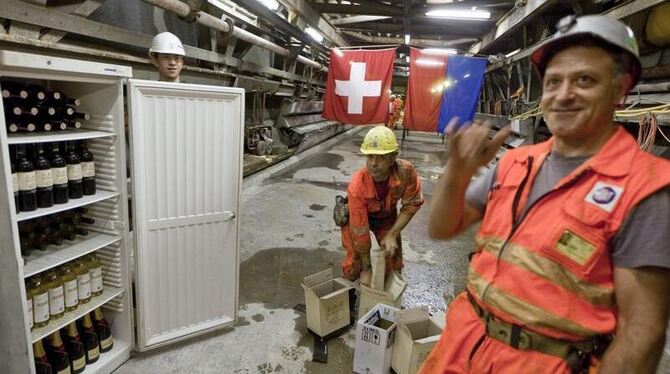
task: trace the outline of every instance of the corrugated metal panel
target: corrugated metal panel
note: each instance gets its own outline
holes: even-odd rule
[[[219,326],[229,325],[235,320],[237,305],[237,222],[233,217],[237,214],[240,190],[243,96],[239,89],[158,82],[131,81],[131,99],[134,199],[135,211],[139,301],[139,348],[144,349]]]

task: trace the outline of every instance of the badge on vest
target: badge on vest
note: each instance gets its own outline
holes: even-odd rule
[[[596,250],[596,246],[569,230],[565,230],[556,244],[556,249],[561,253],[581,265],[585,265]]]
[[[612,212],[623,192],[623,188],[601,182],[597,182],[584,199],[586,202],[591,203],[599,207],[608,212]]]

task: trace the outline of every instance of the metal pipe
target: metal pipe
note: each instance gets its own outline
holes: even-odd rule
[[[258,46],[283,56],[288,56],[292,53],[289,50],[261,37],[243,29],[234,26],[233,24],[217,18],[203,11],[199,11],[196,16],[196,22],[202,25],[223,32],[221,33],[229,34],[236,38]],[[191,12],[191,8],[186,4],[178,0],[143,0],[153,5],[173,12],[182,17],[188,16]],[[297,60],[302,63],[321,70],[327,71],[327,68],[315,61],[303,56],[298,55]]]

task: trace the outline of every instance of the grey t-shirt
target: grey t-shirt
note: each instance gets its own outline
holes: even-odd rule
[[[632,268],[651,266],[670,268],[670,186],[659,190],[642,201],[631,212],[611,242],[613,264],[617,267]],[[589,158],[587,157],[568,158],[552,151],[541,167],[531,189],[529,199],[524,211],[535,201],[545,193],[550,190],[563,178]],[[493,167],[487,170],[479,177],[470,183],[466,192],[466,201],[472,206],[484,213],[488,197],[488,193],[496,178],[497,168]]]

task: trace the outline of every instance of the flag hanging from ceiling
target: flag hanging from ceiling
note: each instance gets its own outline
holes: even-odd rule
[[[322,115],[325,119],[334,120],[345,123],[359,125],[385,123],[388,115],[389,94],[393,70],[393,61],[395,56],[396,48],[378,50],[347,50],[331,49],[328,75]]]
[[[461,123],[473,119],[487,63],[487,59],[445,54],[445,50],[435,49],[427,49],[421,50],[412,48],[410,52],[410,66],[407,90],[407,97],[403,124],[406,129],[433,132],[444,132],[446,126],[451,118],[456,116],[460,118]]]

